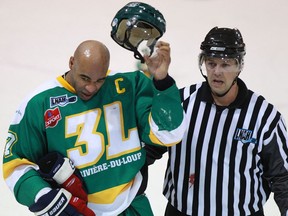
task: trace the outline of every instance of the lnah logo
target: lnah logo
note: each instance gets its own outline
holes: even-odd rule
[[[257,142],[258,141],[254,138],[252,138],[253,134],[253,131],[252,130],[244,129],[237,128],[235,134],[234,139],[242,142],[243,143],[252,143],[256,144]]]
[[[45,112],[44,116],[45,122],[45,126],[46,128],[50,127],[52,128],[56,126],[58,123],[60,119],[61,121],[61,116],[59,108],[58,107],[54,109],[50,109]]]
[[[75,103],[77,101],[77,97],[76,96],[72,96],[69,98],[66,93],[66,95],[63,95],[55,97],[50,97],[50,107],[60,106],[63,107],[70,103]]]

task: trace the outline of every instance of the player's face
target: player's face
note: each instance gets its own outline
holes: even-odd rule
[[[206,70],[208,82],[210,87],[212,91],[213,92],[219,95],[220,95],[228,91],[235,79],[238,75],[240,71],[239,66],[239,65],[236,59],[224,58],[226,59],[218,58],[212,58],[206,57],[204,62]]]
[[[97,93],[104,83],[106,76],[106,75],[103,76],[93,77],[86,73],[81,73],[77,74],[74,81],[75,81],[75,89],[77,94],[81,99],[86,101],[90,99]]]
[[[102,86],[104,84],[108,67],[101,65],[89,65],[86,61],[85,64],[75,64],[70,68],[72,73],[71,74],[70,84],[74,87],[76,93],[81,99],[86,101],[92,98],[99,90]]]

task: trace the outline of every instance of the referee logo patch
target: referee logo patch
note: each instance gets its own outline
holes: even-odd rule
[[[256,139],[252,137],[253,133],[253,131],[252,130],[237,128],[235,133],[234,140],[236,140],[240,141],[245,144],[246,143],[252,143],[256,144],[257,142],[257,140]]]

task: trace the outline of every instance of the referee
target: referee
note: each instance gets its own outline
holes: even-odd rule
[[[165,216],[181,216],[185,215],[202,216],[264,216],[263,207],[271,192],[274,192],[274,197],[282,216],[288,214],[288,164],[287,133],[283,116],[269,103],[261,96],[248,89],[243,81],[238,77],[243,67],[243,58],[245,54],[245,46],[240,31],[236,29],[214,27],[209,31],[201,45],[201,52],[199,58],[199,68],[206,81],[202,83],[189,86],[180,90],[189,128],[181,144],[168,148],[169,158],[165,177],[163,193],[168,201]]]

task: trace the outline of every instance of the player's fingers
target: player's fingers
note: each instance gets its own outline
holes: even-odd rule
[[[158,57],[166,62],[170,62],[171,60],[170,53],[170,49],[166,47],[164,48],[158,49],[157,52]]]
[[[164,41],[159,41],[156,43],[156,47],[159,48],[165,46],[166,47],[170,47],[170,44]]]

